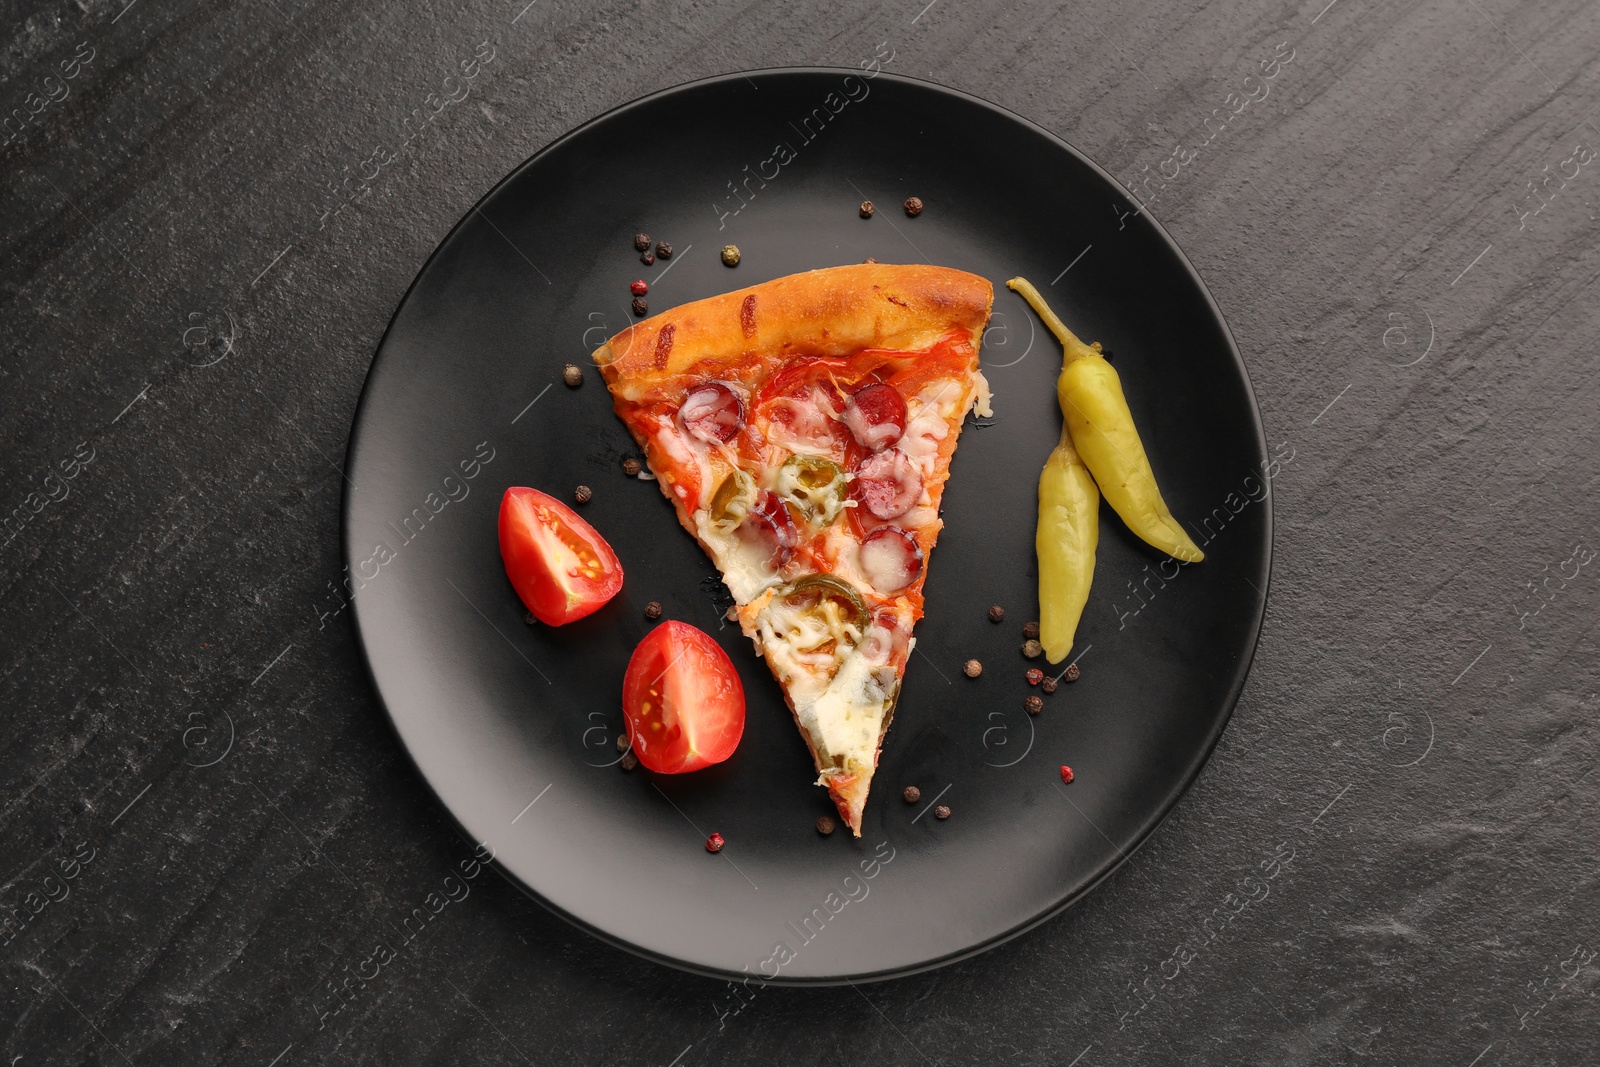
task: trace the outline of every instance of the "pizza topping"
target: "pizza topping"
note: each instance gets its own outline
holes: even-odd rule
[[[744,471],[735,469],[724,478],[713,496],[709,510],[709,517],[712,524],[723,531],[731,531],[741,525],[746,520],[755,501],[757,489],[751,476]]]
[[[831,574],[814,574],[800,578],[780,591],[774,600],[822,618],[829,631],[829,637],[839,645],[856,645],[869,615],[865,603],[857,591],[845,581]]]
[[[793,504],[808,521],[824,526],[832,523],[846,505],[847,478],[842,469],[830,460],[816,456],[796,455],[785,462],[777,473],[774,488],[778,495]]]
[[[874,517],[884,520],[892,520],[904,515],[916,505],[923,492],[923,479],[918,465],[898,448],[868,456],[857,470],[853,486],[854,495]]]
[[[752,293],[745,297],[741,304],[740,313],[741,330],[746,338],[754,337],[756,330],[756,323],[755,314],[757,299],[756,294]]]
[[[907,406],[903,397],[893,386],[874,382],[855,392],[846,403],[841,419],[859,445],[872,452],[877,452],[896,443],[905,431],[907,420]]]
[[[798,531],[787,507],[779,497],[769,491],[760,490],[746,520],[740,528],[741,535],[760,544],[767,550],[769,563],[776,570],[789,560],[799,542]]]
[[[685,429],[693,436],[704,442],[725,442],[735,436],[745,423],[744,405],[738,394],[728,386],[716,381],[697,387],[688,393],[679,411],[679,417]]]
[[[886,525],[873,530],[861,543],[859,555],[861,571],[875,589],[884,594],[895,593],[911,585],[922,571],[924,559],[923,551],[910,534],[896,526]]]

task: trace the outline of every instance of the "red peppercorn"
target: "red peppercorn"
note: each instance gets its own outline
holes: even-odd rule
[[[630,291],[635,296],[645,296],[648,292],[648,285],[643,279],[633,281],[630,285]]]
[[[724,846],[725,840],[720,833],[713,832],[706,840],[705,845],[706,850],[711,853],[719,853]]]
[[[1038,668],[1030,668],[1024,674],[1029,685],[1038,686],[1044,677],[1043,671]]]
[[[1060,769],[1060,775],[1063,782],[1069,784],[1074,780],[1075,776],[1073,771],[1070,766],[1063,765]]]

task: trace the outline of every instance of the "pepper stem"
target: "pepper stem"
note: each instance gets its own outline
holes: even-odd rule
[[[1064,363],[1090,355],[1100,355],[1100,343],[1086,345],[1068,328],[1049,306],[1033,284],[1019,276],[1006,281],[1008,288],[1018,292],[1033,309],[1062,345],[1064,350]]]

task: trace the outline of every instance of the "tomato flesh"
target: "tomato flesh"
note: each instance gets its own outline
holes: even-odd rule
[[[540,621],[549,625],[562,625],[584,617],[599,609],[621,589],[624,576],[618,557],[601,535],[567,505],[535,489],[511,486],[503,497],[499,518],[499,541],[508,579],[528,610]]]
[[[627,733],[633,752],[646,768],[659,773],[686,773],[727,760],[741,739],[745,721],[745,699],[741,681],[729,657],[709,635],[687,623],[671,620],[658,625],[637,646],[628,665],[623,684],[623,709]]]

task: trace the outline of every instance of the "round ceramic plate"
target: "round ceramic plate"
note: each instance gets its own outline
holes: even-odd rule
[[[784,69],[718,77],[654,94],[587,123],[527,161],[474,207],[428,260],[395,314],[372,365],[351,436],[343,532],[359,638],[381,701],[420,772],[467,836],[491,847],[502,871],[560,915],[614,944],[692,971],[800,984],[893,977],[959,959],[1020,933],[1076,901],[1147,839],[1200,770],[1238,699],[1261,625],[1271,554],[1270,461],[1245,369],[1213,300],[1172,240],[1098,167],[1048,132],[990,104],[942,87],[867,70]],[[635,452],[588,354],[631,321],[629,282],[643,277],[656,310],[789,274],[867,259],[960,267],[995,281],[995,311],[981,351],[996,415],[963,431],[944,499],[945,528],[929,562],[925,614],[858,839],[813,828],[830,807],[775,681],[737,628],[721,621],[728,597],[654,482],[623,476],[620,460]],[[1018,273],[1033,280],[1076,332],[1110,350],[1167,499],[1209,557],[1182,569],[1141,543],[1103,507],[1099,558],[1075,656],[1083,674],[1029,714],[1022,626],[1036,616],[1035,481],[1061,425],[1053,390],[1061,350],[1004,282]],[[727,763],[692,775],[662,776],[618,767],[621,678],[651,602],[714,635],[738,666],[749,701],[744,741]],[[496,510],[506,487],[529,484],[566,499],[580,483],[594,490],[582,514],[610,540],[626,569],[625,589],[601,612],[562,629],[528,625],[498,556]],[[645,267],[632,244],[638,230],[673,244],[673,257]],[[566,363],[585,368],[580,389],[562,383]],[[702,847],[712,830],[728,840],[718,856]],[[743,252],[734,270],[718,254],[730,242]],[[913,194],[927,206],[913,219],[900,206]],[[961,672],[974,656],[986,667],[976,681]]]

